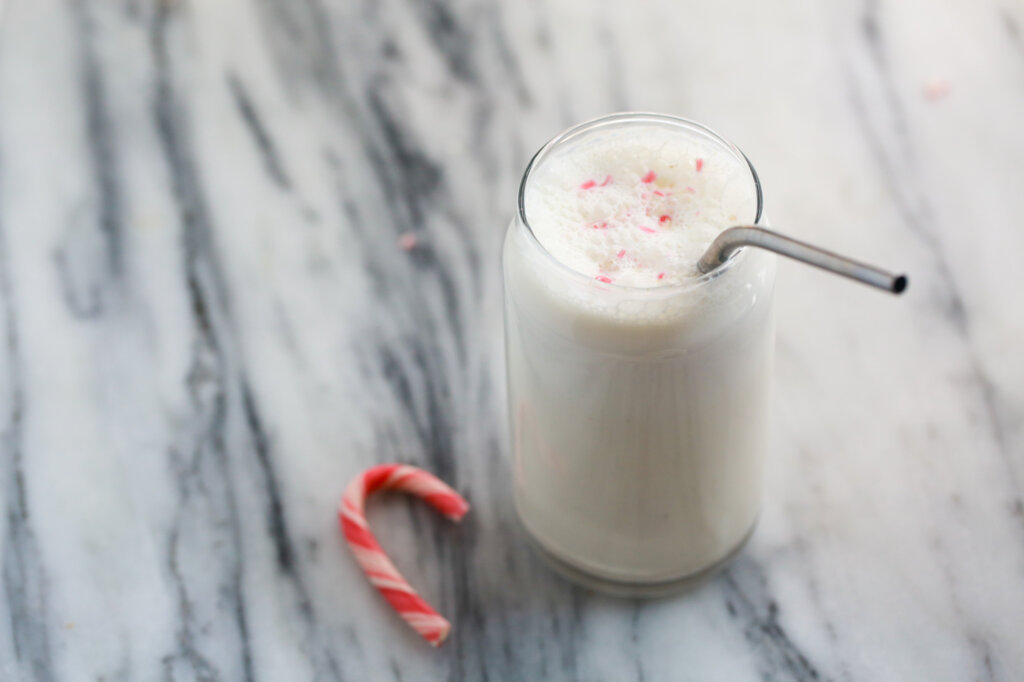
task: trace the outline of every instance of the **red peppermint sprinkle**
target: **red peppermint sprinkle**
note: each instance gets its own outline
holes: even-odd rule
[[[696,193],[696,190],[691,186],[687,186],[686,189],[689,193]]]
[[[667,222],[671,220],[671,217],[669,215],[665,214],[666,215],[661,215],[659,218],[659,223],[663,223]]]
[[[617,255],[617,258],[622,258],[625,256],[626,252],[624,249],[622,250],[620,250]]]
[[[644,183],[650,183],[654,181],[656,177],[655,171],[650,171],[640,180]]]
[[[604,275],[599,275],[595,277],[596,280],[605,283],[612,283],[613,281],[611,278]]]
[[[593,229],[606,229],[607,227],[607,222],[601,222],[599,223],[595,223],[590,226]]]
[[[665,195],[664,193],[659,190],[656,190],[652,193],[655,195],[660,197],[664,197]]]
[[[597,183],[593,180],[589,180],[585,182],[579,187],[583,190],[588,190],[596,186]]]
[[[402,250],[408,252],[416,248],[418,241],[416,234],[409,232],[405,232],[399,236],[397,243]]]
[[[695,162],[696,170],[698,173],[701,172],[704,164],[704,162],[702,158],[697,158]]]
[[[946,80],[936,78],[929,81],[926,85],[924,90],[924,94],[927,99],[931,101],[936,101],[943,98],[949,94],[950,90],[950,85]]]
[[[638,230],[639,229],[644,232],[653,234],[657,231],[647,226],[638,226]]]
[[[665,272],[662,272],[657,275],[657,279],[660,280],[664,278],[666,274]]]
[[[612,182],[612,176],[608,175],[605,179],[600,185],[602,187],[606,186]]]

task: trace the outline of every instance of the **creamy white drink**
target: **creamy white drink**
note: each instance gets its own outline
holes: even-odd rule
[[[517,512],[531,536],[560,568],[597,587],[634,593],[665,591],[708,572],[741,547],[758,515],[772,367],[774,256],[747,247],[709,275],[698,274],[695,263],[716,234],[735,224],[754,224],[760,217],[760,193],[752,169],[737,149],[701,126],[671,117],[633,113],[608,117],[570,130],[542,149],[523,179],[519,215],[508,230],[504,252],[507,357]]]

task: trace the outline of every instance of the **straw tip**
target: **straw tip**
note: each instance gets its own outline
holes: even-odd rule
[[[895,277],[893,281],[891,291],[895,294],[899,294],[903,293],[906,289],[908,285],[908,279],[906,275],[900,275]]]

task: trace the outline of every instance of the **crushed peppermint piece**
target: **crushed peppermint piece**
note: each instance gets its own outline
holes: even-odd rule
[[[418,237],[412,232],[405,232],[399,236],[397,243],[398,245],[403,251],[410,252],[418,246]]]
[[[944,79],[938,78],[932,78],[926,83],[923,91],[926,98],[930,101],[937,101],[946,97],[949,93],[951,88],[949,82]]]

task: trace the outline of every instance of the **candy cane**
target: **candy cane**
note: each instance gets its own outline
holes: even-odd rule
[[[450,623],[440,615],[415,592],[382,550],[368,526],[365,516],[365,501],[368,496],[379,490],[400,490],[420,497],[453,521],[459,521],[469,509],[468,503],[456,492],[433,475],[415,467],[397,464],[386,464],[369,468],[354,478],[345,490],[339,509],[339,519],[342,530],[357,561],[372,583],[404,620],[433,646],[438,646],[445,640],[451,629]]]

